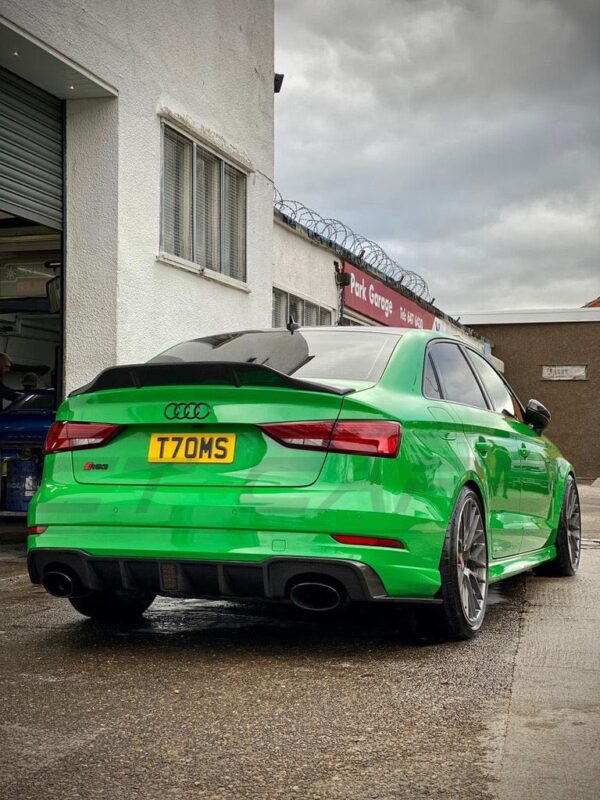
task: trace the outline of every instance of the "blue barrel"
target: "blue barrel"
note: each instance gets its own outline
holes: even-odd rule
[[[39,487],[40,479],[38,464],[33,459],[25,460],[17,458],[8,462],[7,470],[6,511],[26,512],[31,499]]]

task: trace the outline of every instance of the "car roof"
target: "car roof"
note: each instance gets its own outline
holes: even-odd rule
[[[452,332],[446,332],[427,329],[408,328],[380,326],[357,326],[301,326],[296,330],[301,333],[306,331],[313,332],[321,332],[323,331],[357,335],[366,333],[373,334],[404,336],[409,335],[430,338],[441,338],[466,343],[463,338]],[[276,332],[289,331],[284,326],[279,328],[265,329],[259,332],[276,331]]]
[[[301,331],[328,331],[358,333],[366,333],[393,334],[400,335],[409,333],[432,334],[438,333],[436,331],[411,328],[407,328],[380,326],[353,325],[345,326],[301,326],[296,330]],[[289,329],[283,327],[278,328],[264,329],[265,332],[270,330],[277,331],[285,331]]]

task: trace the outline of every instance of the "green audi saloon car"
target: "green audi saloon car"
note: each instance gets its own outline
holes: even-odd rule
[[[411,604],[449,638],[470,639],[483,624],[490,584],[534,567],[555,575],[575,575],[580,559],[580,506],[573,468],[544,434],[551,414],[535,399],[523,406],[503,377],[478,350],[462,340],[431,331],[384,328],[300,328],[255,330],[215,335],[178,344],[146,363],[109,368],[65,400],[47,437],[43,481],[29,508],[28,566],[31,579],[88,617],[124,621],[141,616],[158,594],[172,597],[258,598],[291,603],[308,611],[332,611],[349,603]]]

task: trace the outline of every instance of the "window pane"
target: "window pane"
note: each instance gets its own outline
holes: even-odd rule
[[[27,411],[52,410],[56,410],[56,402],[54,392],[46,392],[42,393],[32,393],[18,399],[9,405],[5,410],[13,412],[17,410]]]
[[[163,251],[192,261],[192,143],[168,128],[164,128],[164,164],[163,187],[163,226],[162,245]]]
[[[223,171],[223,208],[222,231],[222,272],[234,278],[244,281],[246,277],[245,260],[246,236],[245,228],[246,220],[246,176],[225,163]]]
[[[304,317],[304,326],[318,326],[319,322],[319,307],[316,305],[305,300]]]
[[[473,373],[461,351],[458,346],[450,343],[437,343],[430,347],[429,352],[441,381],[445,398],[452,401],[483,408],[487,408],[485,400]]]
[[[331,320],[332,315],[330,310],[321,307],[319,310],[319,325],[324,326],[330,326],[332,323],[332,318]]]
[[[278,328],[279,327],[284,327],[287,323],[287,294],[277,289],[273,289],[272,327]]]
[[[506,411],[513,416],[517,416],[515,404],[507,387],[504,382],[485,358],[469,350],[469,357],[474,365],[477,372],[482,381],[491,400],[495,410],[500,413]]]
[[[429,354],[426,357],[424,374],[423,387],[424,394],[426,397],[434,399],[441,398],[441,394],[437,378],[434,371]]]
[[[297,324],[304,325],[304,302],[303,300],[292,295],[289,295],[289,310],[288,315],[292,317]]]
[[[220,271],[220,244],[219,229],[220,207],[220,161],[197,146],[196,153],[196,229],[195,262],[201,266],[216,271]]]

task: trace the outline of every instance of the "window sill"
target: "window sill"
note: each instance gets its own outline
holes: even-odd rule
[[[252,291],[246,282],[241,281],[210,269],[203,268],[198,265],[186,260],[170,254],[160,252],[156,257],[156,261],[180,269],[196,274],[199,277],[219,283],[248,294]]]

